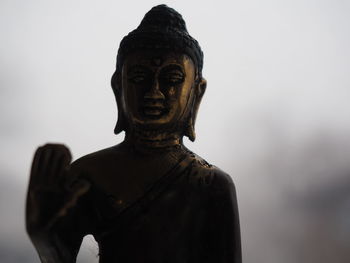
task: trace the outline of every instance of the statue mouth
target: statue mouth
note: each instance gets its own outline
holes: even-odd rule
[[[144,115],[148,116],[155,117],[163,115],[164,111],[164,108],[154,107],[144,107],[143,110]]]
[[[164,115],[167,111],[163,103],[158,101],[145,101],[145,102],[142,108],[141,107],[141,111],[145,117],[158,118]]]

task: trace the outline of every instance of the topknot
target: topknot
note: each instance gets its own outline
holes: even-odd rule
[[[203,53],[197,41],[188,34],[185,22],[180,14],[175,10],[165,5],[159,5],[154,7],[148,12],[146,14],[138,27],[123,38],[120,44],[117,57],[117,72],[120,72],[125,58],[129,54],[137,50],[159,50],[180,52],[188,55],[194,62],[198,70],[199,78],[201,75],[203,64]]]
[[[147,12],[138,28],[136,29],[140,30],[144,30],[148,27],[161,27],[165,28],[169,30],[174,30],[188,34],[188,33],[185,22],[182,17],[178,12],[171,8],[163,4],[164,5],[159,5],[154,7],[148,12]]]

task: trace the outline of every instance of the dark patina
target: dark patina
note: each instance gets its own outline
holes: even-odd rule
[[[37,150],[33,162],[27,200],[27,231],[43,263],[75,262],[83,237],[91,233],[99,244],[100,263],[124,262],[137,263],[197,263],[241,263],[241,255],[239,221],[235,188],[230,176],[187,149],[183,144],[183,136],[195,141],[194,126],[199,105],[206,88],[206,81],[202,76],[203,56],[199,43],[188,34],[185,23],[180,14],[163,4],[153,8],[146,14],[139,27],[127,35],[121,42],[117,58],[117,66],[111,82],[118,106],[118,120],[115,130],[116,135],[125,130],[125,140],[120,144],[85,156],[71,163],[71,154],[66,146],[55,144],[46,144]]]

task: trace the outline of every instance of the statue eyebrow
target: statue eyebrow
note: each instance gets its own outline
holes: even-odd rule
[[[161,71],[161,74],[168,73],[170,71],[177,71],[183,75],[185,75],[183,68],[180,65],[176,64],[168,64],[170,65],[166,65]]]
[[[128,70],[127,74],[128,73],[129,74],[146,74],[150,71],[145,67],[140,65],[137,65],[132,67]]]

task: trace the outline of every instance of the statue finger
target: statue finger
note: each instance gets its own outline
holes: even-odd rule
[[[57,180],[56,183],[60,184],[61,187],[62,185],[66,179],[69,170],[69,166],[72,160],[72,156],[69,150],[66,146],[62,145],[56,145],[58,154],[59,157],[57,159],[55,164],[54,171],[56,175],[55,179]]]
[[[52,157],[51,162],[49,177],[49,183],[52,184],[57,184],[57,186],[63,181],[65,176],[63,176],[67,173],[69,165],[71,161],[71,156],[69,151],[56,151]]]
[[[57,182],[60,174],[62,170],[62,164],[64,156],[62,153],[53,150],[51,155],[50,156],[48,164],[46,173],[47,181],[48,185],[52,187],[52,186],[55,187],[57,186],[55,185]]]
[[[59,152],[65,156],[66,156],[68,163],[70,163],[72,158],[70,151],[65,145],[61,144],[48,144],[46,145],[55,151],[55,152]]]
[[[41,170],[40,168],[42,160],[43,147],[39,147],[36,151],[34,155],[34,157],[32,163],[30,175],[29,187],[30,187],[37,184],[39,181],[40,183],[40,175],[41,175],[39,171]]]
[[[53,152],[52,148],[48,145],[44,145],[43,148],[43,152],[42,150],[40,161],[39,159],[39,164],[38,171],[41,184],[46,186],[44,187],[47,187],[49,184],[49,176],[51,165],[52,160],[54,152]]]
[[[71,156],[68,148],[63,145],[59,144],[46,144],[44,147],[44,152],[41,164],[42,166],[41,174],[43,174],[44,178],[42,178],[45,183],[49,187],[54,185],[58,180],[62,171],[68,164],[71,160]]]

